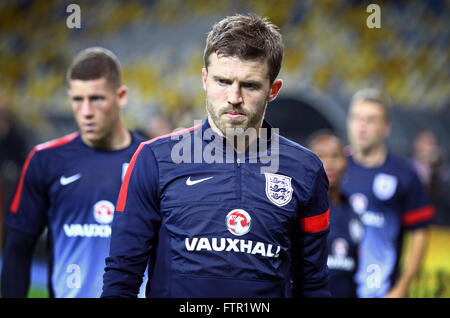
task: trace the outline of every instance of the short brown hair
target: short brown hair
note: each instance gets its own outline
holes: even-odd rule
[[[101,78],[105,78],[108,83],[114,88],[118,88],[121,84],[121,74],[119,61],[115,54],[103,47],[92,47],[81,51],[77,54],[68,70],[66,79],[68,83],[72,80],[78,79],[79,80],[92,80]]]
[[[262,58],[267,58],[269,67],[269,76],[271,84],[275,80],[279,73],[281,66],[283,55],[283,50],[282,37],[277,27],[266,18],[260,17],[254,14],[245,15],[237,14],[225,18],[214,25],[207,37],[204,53],[204,61],[206,69],[209,64],[209,56],[213,53],[225,56],[235,56],[243,60]]]
[[[356,92],[353,96],[350,103],[350,107],[358,102],[364,102],[366,101],[375,103],[380,105],[384,111],[386,120],[390,122],[390,111],[392,104],[390,99],[388,95],[383,93],[380,89],[376,88],[365,88]]]

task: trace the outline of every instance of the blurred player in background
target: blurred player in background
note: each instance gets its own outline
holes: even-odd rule
[[[420,180],[408,163],[395,156],[384,144],[390,132],[390,103],[379,90],[367,88],[357,92],[353,97],[350,105],[347,125],[351,151],[347,172],[342,187],[354,209],[360,216],[365,228],[363,239],[360,246],[360,256],[357,277],[359,297],[407,297],[410,283],[419,270],[425,252],[428,236],[428,227],[434,215],[434,208],[431,204]],[[399,258],[401,254],[403,234],[405,230],[411,231],[411,247],[407,254],[403,271],[399,273]]]
[[[435,177],[441,158],[441,150],[437,141],[437,139],[433,132],[428,130],[425,130],[418,133],[414,139],[413,146],[413,156],[411,160],[412,165],[418,175],[426,187],[427,189],[431,191],[432,185],[432,181]]]
[[[121,113],[127,102],[127,87],[121,84],[120,64],[116,56],[107,49],[96,47],[81,51],[74,59],[67,73],[68,91],[71,101],[71,105],[79,131],[51,141],[35,146],[25,162],[19,182],[8,213],[5,217],[4,224],[9,231],[4,249],[1,287],[2,297],[27,297],[30,281],[30,268],[34,247],[44,229],[48,228],[49,293],[51,297],[99,297],[101,293],[104,260],[108,253],[111,232],[110,228],[121,183],[130,159],[140,143],[145,140],[140,136],[127,130],[122,121]]]
[[[329,188],[328,192],[330,211],[330,232],[327,239],[328,243],[328,265],[330,276],[330,289],[332,297],[345,298],[353,298],[357,297],[356,290],[355,274],[357,269],[358,261],[358,246],[361,240],[363,233],[363,228],[358,216],[353,210],[348,200],[341,192],[341,182],[347,166],[347,159],[344,153],[344,148],[342,143],[338,137],[331,133],[325,132],[319,132],[313,136],[309,142],[309,149],[319,156],[323,163],[329,182]]]
[[[28,149],[27,144],[27,135],[22,126],[12,113],[8,106],[8,99],[0,90],[0,222],[3,223],[3,217],[8,209],[8,200],[13,194],[15,185],[16,185],[19,178],[21,168],[26,158]],[[0,245],[3,246],[2,238],[3,240],[2,226],[0,226]]]
[[[320,160],[310,151],[276,134],[264,120],[264,113],[268,103],[275,99],[283,83],[277,78],[281,65],[283,50],[281,35],[272,23],[255,15],[234,15],[217,22],[208,36],[204,53],[205,65],[202,71],[208,117],[202,124],[177,133],[187,144],[190,160],[195,151],[190,151],[191,141],[205,148],[214,146],[217,161],[209,162],[201,152],[199,160],[191,164],[176,163],[172,156],[172,148],[180,145],[180,139],[170,135],[141,144],[133,158],[122,185],[113,226],[110,254],[106,261],[102,297],[135,297],[149,258],[151,262],[146,297],[329,297],[326,244],[328,221],[327,178]],[[278,168],[262,174],[261,169],[267,166],[259,160],[248,162],[250,157],[267,159],[267,151],[260,150],[250,151],[250,145],[261,146],[268,150],[269,145],[277,145],[270,151],[277,153]],[[244,143],[242,131],[255,131]],[[232,134],[240,129],[242,135]],[[236,144],[247,145],[239,148]]]
[[[448,163],[446,149],[440,145],[437,136],[430,130],[421,130],[416,136],[413,143],[413,154],[410,162],[418,175],[427,188],[430,198],[436,209],[435,224],[440,225],[445,225],[450,226],[450,196],[448,195],[450,191],[450,167]]]

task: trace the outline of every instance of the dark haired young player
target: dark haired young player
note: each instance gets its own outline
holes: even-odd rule
[[[43,230],[47,228],[49,268],[48,286],[50,297],[100,297],[105,258],[109,251],[111,228],[117,198],[122,180],[133,153],[144,139],[124,126],[121,113],[127,102],[127,87],[121,84],[120,65],[114,54],[107,49],[95,47],[81,51],[75,58],[67,74],[71,105],[79,130],[66,136],[35,146],[27,158],[9,211],[4,218],[4,224],[9,232],[3,254],[3,266],[1,280],[2,297],[27,297],[30,281],[30,268],[34,247]]]

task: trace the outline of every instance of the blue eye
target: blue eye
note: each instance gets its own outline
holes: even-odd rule
[[[104,97],[100,96],[94,96],[89,99],[93,102],[100,102],[104,100]]]
[[[248,84],[244,84],[241,86],[247,89],[253,90],[256,89],[256,85],[250,83]]]

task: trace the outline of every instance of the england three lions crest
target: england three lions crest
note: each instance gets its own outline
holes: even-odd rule
[[[270,201],[276,205],[281,207],[287,204],[291,201],[292,197],[293,189],[291,185],[291,177],[286,176],[282,175],[269,173],[265,173],[266,183],[266,194]]]

